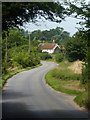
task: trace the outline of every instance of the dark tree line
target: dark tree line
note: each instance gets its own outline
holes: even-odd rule
[[[59,44],[59,45],[66,41],[69,37],[70,37],[68,32],[66,31],[64,31],[64,29],[60,27],[55,28],[57,29],[52,29],[43,31],[37,30],[38,31],[33,31],[31,35],[31,39],[34,44],[36,41],[43,42],[44,39],[46,43],[47,42],[52,43],[54,39],[55,41],[55,42]]]

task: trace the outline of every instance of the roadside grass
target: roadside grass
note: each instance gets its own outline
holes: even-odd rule
[[[2,89],[5,83],[6,83],[7,79],[11,78],[12,76],[20,72],[28,70],[41,66],[42,64],[41,63],[35,66],[25,68],[21,69],[17,68],[19,69],[8,72],[5,74],[3,74],[1,79],[0,80],[0,86]]]
[[[75,85],[75,84],[79,82],[77,81],[73,82],[69,82],[68,80],[68,82],[64,80],[65,81],[57,79],[52,76],[54,69],[50,71],[46,74],[45,79],[46,79],[46,83],[48,83],[51,87],[57,91],[59,91],[65,93],[77,95],[81,93],[82,92],[76,91],[78,90],[73,90],[65,88],[64,86],[69,85]]]
[[[68,81],[69,80],[81,80],[81,76],[82,78],[81,74],[79,74],[75,73],[71,70],[67,68],[73,64],[73,62],[69,62],[65,60],[63,61],[59,63],[58,62],[59,66],[56,67],[52,72],[52,76],[57,79]]]
[[[88,92],[86,91],[84,92],[80,93],[82,94],[77,95],[77,97],[75,97],[74,102],[76,102],[80,107],[84,107],[88,109],[90,109],[90,103],[88,103]]]
[[[45,77],[46,81],[46,83],[50,85],[51,87],[57,91],[58,91],[69,94],[76,95],[76,98],[75,96],[74,100],[80,107],[84,107],[86,108],[90,109],[90,107],[89,108],[87,107],[89,106],[88,99],[88,91],[87,89],[88,85],[84,84],[86,85],[82,85],[80,81],[82,76],[81,74],[77,74],[72,71],[73,70],[68,69],[69,66],[73,64],[73,62],[64,61],[60,63],[57,63],[60,65],[58,66],[54,69],[48,72]]]
[[[74,80],[81,80],[81,75],[80,74],[76,74],[72,72],[72,71],[65,68],[61,69],[57,69],[57,68],[52,71],[52,76],[58,79],[65,80],[63,81]]]

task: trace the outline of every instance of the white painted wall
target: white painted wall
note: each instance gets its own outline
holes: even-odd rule
[[[42,52],[49,52],[47,53],[51,54],[55,51],[53,49],[49,50],[47,49],[43,49]]]

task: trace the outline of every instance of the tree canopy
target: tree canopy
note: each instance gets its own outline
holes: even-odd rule
[[[69,16],[79,19],[86,20],[84,22],[80,22],[80,24],[85,25],[86,28],[89,28],[90,26],[90,19],[89,21],[90,15],[90,9],[89,11],[90,7],[90,3],[86,4],[86,2],[81,3],[83,2],[81,2],[79,6],[73,5],[75,4],[69,3],[66,5],[70,6],[66,8],[65,13]]]
[[[22,26],[24,22],[36,22],[36,18],[39,16],[40,17],[44,17],[46,19],[50,20],[54,22],[61,22],[61,18],[62,19],[64,19],[64,15],[63,13],[64,7],[62,7],[59,3],[49,2],[6,2],[2,3],[2,29],[5,30],[9,28],[9,27]],[[56,18],[59,17],[60,19]]]
[[[60,27],[55,28],[57,29],[52,29],[43,31],[37,30],[38,31],[33,31],[31,34],[31,39],[33,43],[37,41],[43,42],[41,41],[45,40],[45,42],[50,42],[51,44],[54,39],[56,43],[61,44],[65,41],[70,37],[68,32],[66,31],[64,31],[64,29]]]
[[[71,37],[72,38],[67,39],[66,43],[65,44],[66,52],[66,56],[69,61],[74,61],[79,59],[80,60],[84,60],[85,62],[87,47],[87,42],[85,41],[86,39],[85,33],[84,35],[83,32],[79,32],[81,31],[78,32]]]

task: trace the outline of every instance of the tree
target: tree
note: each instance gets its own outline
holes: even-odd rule
[[[56,34],[57,35],[53,35],[51,38],[52,40],[56,40],[54,41],[59,44],[63,43],[70,37],[68,32],[65,31],[61,28],[57,29],[57,28],[53,31],[55,31],[54,34],[55,34],[56,31]]]
[[[87,77],[89,81],[87,82],[90,82],[90,42],[89,37],[90,31],[89,27],[90,29],[90,0],[87,5],[85,2],[81,3],[81,5],[79,5],[79,7],[73,4],[69,3],[70,4],[66,3],[70,6],[66,8],[65,14],[68,14],[66,15],[71,16],[78,19],[82,19],[85,21],[83,22],[79,22],[80,25],[81,23],[82,27],[84,25],[86,29],[82,28],[78,30],[82,30],[82,31],[84,34],[86,38],[87,45],[86,58],[85,57],[86,61],[84,62],[86,62],[87,76]]]
[[[22,33],[22,30],[20,30],[14,27],[13,29],[9,28],[8,32],[9,31],[8,36],[7,35],[7,31],[3,31],[2,34],[3,38],[2,43],[2,58],[4,59],[6,49],[6,45],[7,43],[7,49],[9,49],[13,47],[15,48],[19,46],[28,44],[28,39],[23,36],[23,34],[24,30]],[[7,42],[6,43],[6,38],[7,38]],[[26,33],[25,32],[25,34],[26,34]],[[7,37],[6,37],[6,36],[7,36]]]
[[[67,57],[69,61],[74,61],[79,59],[80,60],[84,60],[85,62],[87,48],[87,44],[85,40],[85,36],[82,32],[78,32],[74,35],[73,36],[73,37],[68,39],[65,44],[66,52]]]
[[[83,22],[80,22],[80,24],[85,25],[85,27],[89,28],[90,24],[89,17],[90,19],[90,12],[89,7],[89,3],[87,4],[84,2],[80,4],[79,7],[71,3],[69,3],[69,8],[66,9],[66,14],[73,17],[78,19],[82,19],[86,21]]]
[[[48,30],[43,31],[37,30],[32,32],[31,35],[31,39],[33,43],[39,42],[43,42],[41,41],[45,40],[45,42],[52,42],[54,39],[56,43],[60,44],[67,40],[69,36],[69,33],[65,31],[64,30],[63,28],[59,27],[55,28],[57,29],[51,29],[47,31]]]
[[[61,19],[64,19],[64,15],[63,12],[64,8],[58,3],[50,2],[44,2],[46,3],[42,2],[3,2],[2,5],[2,29],[5,30],[9,28],[9,27],[22,26],[24,22],[36,22],[36,18],[39,16],[40,18],[43,17],[46,19],[50,20],[54,22],[61,22]],[[57,17],[61,18],[59,19],[55,18]]]

